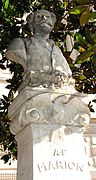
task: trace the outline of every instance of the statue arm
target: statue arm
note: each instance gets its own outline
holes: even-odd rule
[[[11,61],[21,64],[23,66],[24,70],[26,70],[27,62],[27,58],[25,46],[23,39],[19,38],[15,38],[10,44],[6,52],[6,56],[8,60],[9,59]]]
[[[60,71],[64,73],[69,76],[72,76],[72,74],[71,70],[67,61],[63,55],[60,49],[57,45],[54,45],[52,56],[53,56],[53,69],[59,70],[60,68]]]

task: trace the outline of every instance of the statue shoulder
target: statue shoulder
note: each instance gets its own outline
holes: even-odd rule
[[[22,49],[24,45],[24,43],[23,38],[17,38],[13,39],[11,43],[9,45],[7,51],[11,51],[10,50],[12,51],[16,51],[16,49]]]
[[[6,54],[7,59],[10,59],[8,60],[13,61],[22,65],[25,70],[26,66],[27,60],[26,50],[25,43],[23,38],[17,38],[13,39],[13,40],[9,45],[7,49]]]
[[[56,54],[54,53],[58,54],[59,52],[59,56],[61,54],[63,56],[61,49],[58,47],[54,41],[55,40],[50,39],[50,42],[53,47],[53,53]]]

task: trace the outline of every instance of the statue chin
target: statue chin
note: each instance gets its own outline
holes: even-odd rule
[[[51,27],[47,24],[43,26],[43,31],[47,33],[51,32],[52,28],[53,27]]]
[[[48,33],[48,34],[52,31],[53,27],[51,24],[50,22],[50,24],[45,22],[43,22],[39,23],[35,28],[35,31],[38,32],[38,31],[41,32]]]

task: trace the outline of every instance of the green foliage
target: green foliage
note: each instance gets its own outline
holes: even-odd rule
[[[93,51],[89,50],[91,51],[86,50],[85,52],[81,53],[78,57],[76,61],[76,63],[80,64],[84,62],[85,61],[90,61],[90,58],[93,53]]]
[[[77,5],[79,6],[76,6],[69,11],[70,15],[71,14],[77,15],[80,14],[87,9],[86,8],[86,7],[82,5]]]
[[[13,38],[20,37],[25,37],[26,35],[30,36],[30,32],[27,26],[22,18],[25,13],[29,13],[30,11],[34,11],[40,9],[45,9],[51,11],[55,13],[57,17],[57,21],[53,31],[50,36],[56,43],[60,47],[68,62],[71,68],[73,73],[73,77],[75,78],[76,82],[76,89],[81,92],[88,93],[96,93],[96,4],[94,0],[64,0],[35,0],[37,1],[31,0],[2,0],[0,7],[0,51],[2,58],[0,61],[0,68],[3,69],[9,68],[13,75],[12,79],[7,80],[8,84],[6,88],[10,90],[8,96],[9,97],[3,96],[0,103],[0,144],[3,144],[4,150],[8,149],[8,156],[3,157],[7,163],[8,157],[12,154],[16,156],[17,155],[16,144],[14,137],[10,132],[9,127],[10,121],[8,115],[8,108],[10,104],[14,98],[14,94],[22,81],[23,75],[23,69],[21,65],[15,63],[11,63],[10,61],[6,59],[5,54],[6,49]],[[74,39],[74,44],[73,49],[78,50],[79,54],[75,63],[71,58],[70,55],[72,51],[68,52],[66,46],[66,37],[69,33]]]

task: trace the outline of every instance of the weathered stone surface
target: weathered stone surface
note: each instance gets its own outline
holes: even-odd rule
[[[25,125],[24,126],[31,122],[37,124],[46,123],[56,124],[63,125],[71,127],[69,128],[75,130],[74,128],[81,128],[81,130],[83,126],[89,124],[90,118],[89,119],[90,112],[88,107],[77,97],[72,97],[72,99],[69,97],[63,95],[55,97],[56,98],[52,97],[52,94],[46,93],[35,96],[26,103],[24,105],[21,111],[19,118],[19,122],[21,125],[21,126]]]
[[[70,133],[69,134],[76,131],[78,132],[84,130],[84,126],[88,125],[90,120],[90,113],[89,109],[81,100],[76,94],[73,94],[73,96],[68,94],[64,95],[65,94],[59,95],[61,94],[55,94],[58,92],[54,91],[55,92],[49,91],[50,92],[38,91],[36,93],[36,89],[32,91],[28,91],[28,87],[20,96],[20,100],[17,95],[17,97],[10,107],[9,112],[10,115],[13,120],[12,123],[13,124],[12,127],[14,133],[17,134],[20,129],[21,129],[30,123],[37,124],[42,124],[42,123],[46,124],[65,125],[66,127],[66,133]],[[31,95],[28,98],[27,94]],[[14,130],[14,125],[16,129],[17,128],[17,130]],[[19,108],[18,106],[19,103]]]
[[[83,134],[78,134],[73,133],[69,135],[68,136],[64,134],[64,131],[65,127],[63,126],[53,130],[52,132],[52,129],[48,130],[47,128],[51,128],[47,126],[45,130],[46,130],[46,135],[44,139],[42,139],[42,141],[38,143],[35,143],[33,150],[34,150],[33,154],[35,155],[33,156],[34,162],[34,171],[33,175],[34,179],[38,180],[40,177],[40,179],[44,179],[45,176],[46,178],[46,180],[50,179],[48,178],[55,180],[62,179],[69,180],[72,178],[75,180],[77,180],[77,176],[78,178],[78,180],[80,180],[90,179],[90,175],[87,162],[87,158],[85,154],[84,143],[83,138]],[[43,125],[42,132],[44,131],[44,127]],[[50,132],[48,137],[48,131]],[[80,156],[81,154],[82,158]],[[35,137],[35,132],[34,135]]]
[[[25,73],[22,84],[18,91],[20,92],[9,108],[9,115],[12,121],[10,129],[12,133],[16,135],[16,139],[18,144],[18,163],[17,180],[50,180],[58,180],[59,178],[62,180],[69,180],[73,178],[75,180],[91,180],[90,176],[87,159],[84,148],[83,134],[84,128],[88,125],[90,118],[90,112],[88,107],[82,101],[82,95],[75,90],[74,85],[74,81],[72,77],[72,73],[66,60],[62,54],[60,49],[57,47],[53,41],[49,39],[49,32],[53,29],[56,18],[54,14],[44,10],[39,10],[38,12],[29,15],[27,19],[31,31],[33,31],[33,36],[29,38],[23,38],[25,39],[18,38],[13,41],[9,46],[6,55],[10,60],[19,63],[24,67]]]
[[[88,167],[87,157],[85,153],[83,137],[84,126],[88,124],[90,119],[89,118],[90,114],[89,109],[81,100],[80,97],[74,95],[72,96],[63,94],[61,97],[59,93],[59,95],[54,92],[49,92],[39,91],[37,95],[36,91],[32,91],[27,87],[25,91],[20,95],[21,101],[17,96],[17,101],[15,98],[15,104],[13,101],[13,105],[10,106],[10,114],[12,119],[14,119],[11,124],[11,131],[16,135],[16,139],[18,143],[18,167],[17,180],[26,180],[26,176],[28,180],[34,180],[43,179],[47,179],[51,178],[54,180],[60,176],[62,180],[65,178],[65,180],[70,180],[71,176],[74,177],[74,180],[78,177],[78,180],[90,180],[90,175]],[[19,110],[18,108],[16,104],[19,104]]]
[[[16,61],[14,62],[19,63],[24,67],[25,73],[24,81],[27,85],[31,83],[31,86],[36,87],[41,85],[44,86],[51,86],[54,84],[58,87],[67,82],[71,81],[69,80],[72,75],[72,73],[67,62],[60,49],[56,45],[53,40],[49,39],[49,34],[52,30],[54,26],[55,20],[56,19],[55,15],[50,13],[50,12],[44,10],[40,10],[33,15],[33,14],[29,16],[28,21],[31,30],[33,24],[33,36],[29,38],[18,38],[14,39],[12,43],[9,46],[6,53],[6,57],[12,61]],[[38,19],[39,17],[39,21],[38,23]]]
[[[78,180],[91,180],[88,165],[88,161],[87,157],[85,153],[83,137],[83,134],[74,133],[67,135],[64,134],[65,126],[56,125],[48,124],[29,124],[29,126],[27,126],[18,133],[16,137],[18,144],[18,151],[19,149],[18,156],[19,160],[18,161],[18,174],[17,179],[24,180],[28,179],[29,180],[35,180],[44,179],[48,180],[49,178],[55,180],[61,179],[70,180],[72,176],[73,179],[76,180],[78,176]]]

